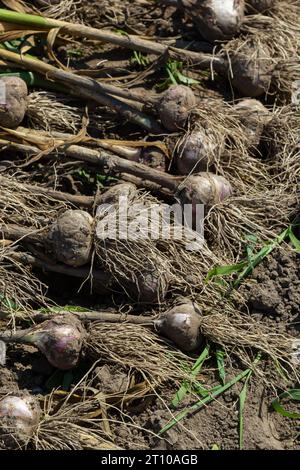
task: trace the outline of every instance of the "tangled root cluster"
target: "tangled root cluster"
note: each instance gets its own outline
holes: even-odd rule
[[[0,248],[0,309],[3,314],[8,316],[19,310],[29,313],[32,308],[33,298],[36,305],[43,306],[47,303],[45,295],[46,291],[46,286],[36,277],[31,273],[30,269],[28,269],[20,263],[14,261],[9,248]]]
[[[1,175],[0,178],[0,221],[4,223],[12,223],[31,226],[31,227],[40,228],[48,224],[51,220],[55,220],[59,211],[67,207],[65,204],[47,195],[43,192],[39,192],[38,186],[34,192],[35,187],[24,184],[17,178],[13,176]]]
[[[258,247],[277,238],[281,231],[289,225],[295,213],[296,207],[296,198],[293,194],[289,194],[279,190],[265,191],[264,194],[254,191],[244,195],[232,197],[222,204],[216,205],[210,209],[205,220],[208,236],[216,253],[225,251],[232,260],[239,259],[244,257],[245,249],[249,242],[245,236],[254,234],[258,236],[257,243]]]
[[[266,127],[264,135],[264,140],[267,153],[267,161],[270,168],[273,179],[273,184],[290,194],[293,194],[299,198],[300,186],[299,180],[300,170],[300,109],[295,106],[291,105],[279,108],[273,113],[273,117]]]
[[[148,201],[154,202],[149,196],[136,193],[128,193],[126,185],[126,201],[123,206],[118,200],[119,195],[111,200],[112,205],[107,208],[100,206],[97,211],[96,222],[96,235],[95,239],[97,256],[102,263],[113,275],[120,286],[130,295],[145,303],[160,302],[165,296],[168,286],[168,274],[170,261],[164,258],[154,243],[150,240],[148,232],[149,215],[148,211],[149,207]]]
[[[237,192],[243,192],[254,185],[264,184],[267,178],[267,174],[265,166],[261,159],[251,155],[249,150],[253,144],[252,136],[250,139],[248,128],[243,124],[242,119],[243,113],[219,99],[207,99],[201,101],[200,105],[192,112],[190,126],[192,130],[190,134],[200,132],[205,133],[208,143],[205,148],[206,158],[206,170],[211,168],[218,174],[223,176],[230,182]],[[183,154],[186,139],[179,145],[178,151]]]
[[[263,323],[254,319],[247,313],[243,313],[238,311],[227,304],[222,312],[215,310],[206,315],[203,315],[200,320],[200,329],[202,334],[214,343],[223,346],[225,350],[229,350],[243,362],[251,366],[253,362],[253,353],[256,351],[265,354],[276,364],[282,364],[287,373],[297,380],[299,380],[299,369],[295,364],[293,357],[293,342],[295,338],[287,334],[278,333],[270,329],[269,325]]]
[[[77,12],[77,8],[80,3],[78,0],[35,0],[34,2],[39,9],[40,12],[46,17],[63,20],[72,21],[77,21],[78,19]]]
[[[107,209],[99,207],[97,213],[95,242],[97,256],[104,267],[113,275],[117,282],[130,296],[143,303],[160,303],[164,301],[167,293],[171,291],[188,295],[195,291],[201,291],[204,286],[204,278],[212,263],[216,262],[216,258],[206,245],[201,234],[194,232],[188,226],[184,226],[173,216],[167,219],[169,206],[165,206],[155,198],[146,193],[135,191],[127,202],[128,205],[124,212],[125,205],[115,204]],[[123,219],[126,223],[118,225]],[[118,233],[119,228],[126,231]],[[113,207],[114,213],[110,212]]]
[[[223,50],[230,57],[232,73],[232,82],[235,87],[246,96],[253,97],[261,96],[265,94],[276,95],[276,100],[282,103],[290,102],[293,81],[300,79],[299,53],[300,33],[298,20],[300,12],[299,5],[289,3],[288,8],[283,7],[286,2],[277,2],[283,4],[269,16],[257,15],[246,17],[242,27],[244,35],[227,43]]]
[[[87,353],[90,357],[96,360],[100,358],[105,363],[119,364],[120,366],[138,371],[154,385],[169,381],[177,383],[187,378],[187,372],[192,363],[192,359],[171,346],[164,340],[158,336],[149,329],[141,325],[134,325],[125,323],[112,325],[107,323],[101,323],[93,322],[90,326],[90,334]]]
[[[60,94],[40,91],[31,93],[28,97],[27,104],[27,116],[29,121],[29,125],[34,129],[41,129],[47,131],[52,131],[76,133],[80,128],[83,111],[75,105],[71,98],[68,98]]]

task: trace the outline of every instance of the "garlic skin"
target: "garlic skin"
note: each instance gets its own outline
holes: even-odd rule
[[[255,38],[250,38],[246,43],[239,48],[237,52],[233,52],[231,56],[231,64],[233,76],[232,81],[233,86],[238,90],[241,95],[252,98],[256,98],[265,94],[269,89],[274,68],[271,52],[267,46],[255,41]]]
[[[197,306],[191,302],[187,302],[175,307],[162,315],[159,319],[154,321],[154,326],[159,333],[171,340],[183,351],[190,352],[197,350],[201,347],[204,339],[200,331],[200,325],[201,313]]]
[[[0,126],[7,128],[15,128],[19,126],[24,119],[27,108],[27,99],[28,91],[26,83],[21,78],[10,76],[0,78],[1,101],[0,104]]]
[[[231,185],[224,177],[210,173],[203,173],[205,172],[187,177],[182,185],[178,189],[178,196],[182,204],[193,204],[191,205],[203,204],[209,207],[221,202],[229,197],[234,193]]]
[[[113,186],[100,195],[99,200],[99,204],[109,204],[107,205],[119,204],[120,198],[127,199],[129,204],[137,194],[137,189],[135,185],[131,183],[125,182],[123,183],[119,183]]]
[[[93,232],[94,220],[88,212],[81,210],[70,210],[72,209],[66,211],[58,217],[56,221],[50,228],[47,238],[50,248],[57,260],[67,265],[74,267],[79,267],[88,263],[91,258],[93,243]]]
[[[230,39],[236,35],[240,28],[244,17],[245,8],[245,4],[244,0],[179,0],[179,2],[186,12],[192,19],[197,27],[201,35],[207,40],[211,42],[218,40]]]
[[[157,267],[153,264],[145,265],[144,270],[135,274],[132,280],[124,279],[120,278],[118,282],[122,286],[126,293],[130,295],[132,299],[142,304],[159,304],[165,297],[169,287],[168,272],[162,270],[158,260]]]
[[[196,99],[192,90],[188,87],[184,85],[171,85],[163,94],[163,95],[158,106],[158,112],[162,123],[165,128],[170,131],[178,131],[183,128],[193,107],[196,105]]]
[[[68,370],[72,369],[78,365],[84,342],[86,336],[86,332],[78,318],[71,314],[65,314],[44,322],[34,327],[23,337],[25,341],[37,347],[45,356],[51,365],[61,370]]]
[[[200,128],[193,131],[182,139],[179,143],[175,159],[176,168],[179,175],[186,175],[191,173],[195,173],[203,171],[208,171],[214,163],[221,155],[225,147],[225,139],[209,129]]]
[[[247,99],[243,99],[233,106],[233,110],[243,127],[245,133],[248,150],[254,150],[259,144],[263,133],[264,127],[272,119],[272,115],[266,107],[259,101],[255,99],[249,99],[245,98]]]
[[[18,396],[7,396],[1,399],[0,400],[0,441],[1,445],[8,449],[14,449],[20,447],[26,446],[36,430],[41,414],[41,410],[38,402],[36,398],[32,396],[27,392],[23,392]]]

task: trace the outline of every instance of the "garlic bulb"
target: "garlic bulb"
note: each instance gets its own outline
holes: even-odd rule
[[[59,216],[57,220],[50,229],[47,237],[49,245],[57,260],[73,267],[78,267],[88,263],[90,261],[93,243],[93,218],[86,212],[82,210],[68,210]]]
[[[196,103],[196,99],[194,93],[189,87],[182,85],[171,85],[163,95],[158,107],[158,110],[160,118],[164,127],[170,131],[177,131],[184,127],[190,112]]]
[[[239,30],[243,20],[244,16],[245,5],[244,0],[179,0],[187,15],[191,17],[198,29],[201,35],[207,40],[212,42],[218,40],[231,39]]]
[[[21,334],[19,342],[27,344],[32,344],[40,350],[51,364],[61,370],[68,370],[77,366],[79,360],[86,334],[85,330],[76,316],[71,314],[62,314],[50,320],[47,320],[35,326]],[[11,341],[15,341],[13,335]]]
[[[201,314],[198,308],[191,302],[184,303],[175,307],[164,314],[157,320],[155,320],[154,325],[158,332],[162,335],[173,341],[181,350],[188,352],[199,349],[204,339],[200,331],[200,322]]]
[[[26,83],[21,78],[10,76],[0,77],[0,126],[8,128],[15,128],[19,126],[23,120],[27,109],[27,98],[28,92]]]
[[[207,206],[213,206],[213,205],[221,202],[232,195],[233,190],[229,182],[224,177],[210,173],[201,173],[187,177],[178,189],[178,195],[182,204],[190,204],[194,205],[199,204],[203,204]]]
[[[219,135],[211,130],[199,128],[188,134],[182,139],[178,146],[175,162],[177,171],[178,174],[183,175],[204,171],[208,171],[209,169],[220,156],[225,148],[225,140],[223,135]]]
[[[24,446],[29,442],[33,435],[39,422],[41,414],[41,410],[37,399],[25,391],[18,396],[6,396],[0,400],[0,442],[8,449],[13,449]]]

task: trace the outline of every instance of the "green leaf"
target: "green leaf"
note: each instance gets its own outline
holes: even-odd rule
[[[14,310],[14,311],[18,310],[18,308],[17,304],[6,296],[2,294],[0,294],[0,305],[1,305],[10,310]]]
[[[117,182],[118,180],[117,178],[106,175],[104,175],[97,173],[96,176],[97,183],[102,184],[110,182]]]
[[[257,235],[253,234],[247,234],[245,237],[245,239],[251,243],[253,245],[255,245],[256,244],[258,240]]]
[[[117,34],[124,35],[128,35],[128,34],[125,30],[118,28],[119,29],[115,29],[115,31]]]
[[[168,79],[164,81],[159,85],[158,84],[158,88],[165,88],[171,85],[172,84],[183,84],[187,86],[200,83],[199,81],[191,78],[184,75],[181,71],[183,67],[183,63],[179,61],[173,60],[169,60],[166,64],[165,70],[166,70],[168,77]]]
[[[289,237],[291,242],[297,251],[300,253],[300,243],[299,239],[295,236],[292,230],[292,227],[289,233]]]
[[[218,385],[210,389],[205,388],[203,385],[198,382],[195,382],[193,385],[193,391],[198,395],[203,398],[205,398],[209,396],[216,391],[218,391],[221,387],[222,389],[222,385]]]
[[[216,444],[213,445],[211,450],[220,450],[219,446]]]
[[[185,85],[195,85],[200,83],[199,81],[188,77],[182,74],[181,72],[177,71],[176,76],[177,74],[177,80],[181,83]]]
[[[226,377],[224,360],[225,354],[224,350],[220,349],[217,349],[216,352],[216,357],[219,375],[220,379],[222,384],[225,385],[225,379]]]
[[[148,66],[150,62],[149,58],[145,55],[144,56],[141,52],[135,51],[133,51],[133,56],[132,62],[134,62],[141,66],[146,67]]]
[[[61,313],[66,311],[71,312],[82,312],[93,311],[89,309],[85,307],[84,307],[69,305],[64,305],[66,306],[58,307],[52,306],[54,307],[40,308],[39,311],[38,309],[39,313]]]
[[[252,234],[249,234],[245,236],[245,239],[249,242],[246,247],[246,255],[249,263],[252,267],[253,269],[252,262],[252,257],[254,254],[254,249],[257,242],[258,241],[257,236]]]
[[[73,49],[71,50],[67,50],[67,56],[70,57],[83,57],[84,53],[81,49]]]
[[[171,69],[167,68],[167,73],[168,73],[171,84],[177,85],[178,83],[176,79],[175,75],[172,71]]]
[[[216,266],[211,269],[208,273],[206,277],[205,282],[207,282],[213,278],[213,277],[220,276],[224,276],[236,273],[241,271],[247,264],[247,262],[242,262],[231,265],[221,266]]]
[[[199,373],[201,369],[204,362],[208,356],[210,347],[207,345],[193,366],[190,372],[191,378],[196,377]],[[191,389],[191,384],[186,381],[184,381],[180,388],[176,393],[176,394],[171,403],[172,407],[177,407],[186,395]]]
[[[272,405],[275,411],[279,413],[283,416],[291,418],[300,419],[300,413],[296,413],[290,412],[284,409],[284,408],[280,403],[281,400],[288,399],[292,401],[300,401],[300,389],[291,389],[291,390],[283,392],[283,393],[279,395],[277,399],[275,399],[272,403]]]
[[[251,274],[254,268],[276,248],[289,236],[292,237],[298,248],[298,241],[291,231],[291,226],[286,229],[277,237],[273,241],[266,245],[256,254],[252,254],[248,260],[238,263],[232,265],[222,266],[217,266],[209,271],[206,277],[205,282],[207,282],[216,276],[224,276],[236,273],[240,273],[238,277],[232,286],[235,288],[239,286],[242,281],[250,274]],[[249,239],[254,241],[254,235],[246,235]]]
[[[234,288],[238,287],[242,281],[250,274],[251,274],[254,268],[264,259],[276,248],[286,239],[290,231],[290,227],[288,227],[274,240],[261,249],[259,252],[251,257],[251,262],[246,266],[237,279],[233,284]]]
[[[242,389],[239,396],[239,447],[241,451],[243,449],[244,441],[244,411],[248,388],[248,383],[253,372],[255,364],[261,359],[261,353],[258,353],[254,361],[253,362],[253,367],[249,372],[246,378]]]

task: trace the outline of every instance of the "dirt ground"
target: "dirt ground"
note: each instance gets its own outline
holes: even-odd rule
[[[238,400],[242,385],[238,384],[198,412],[186,418],[160,439],[154,435],[169,421],[172,411],[166,408],[176,392],[170,387],[136,404],[130,409],[130,416],[136,425],[124,427],[112,426],[116,444],[122,446],[127,443],[128,448],[180,450],[191,449],[212,449],[214,445],[221,449],[239,449],[239,421]],[[300,303],[300,255],[284,249],[275,251],[255,269],[250,282],[244,289],[248,299],[249,314],[267,323],[278,332],[289,332],[296,338],[300,337],[299,307]],[[149,9],[149,2],[129,0],[104,0],[100,2],[82,1],[77,14],[79,19],[94,27],[123,29],[128,33],[158,37],[169,42],[170,38],[183,36],[191,49],[209,51],[210,47],[199,38],[190,21],[182,17],[181,13],[170,7],[159,7],[153,1],[153,7]],[[299,434],[300,428],[299,420],[284,417],[274,411],[271,404],[278,391],[300,387],[287,378],[276,384],[275,390],[272,374],[273,364],[264,362],[265,373],[264,377],[253,375],[249,382],[244,412],[244,449],[300,450]],[[0,387],[3,392],[12,390],[17,384],[20,389],[27,389],[38,396],[46,394],[51,386],[61,382],[61,376],[56,374],[54,369],[32,346],[10,346],[6,366],[0,366]],[[110,64],[117,78],[124,76],[135,86],[146,84],[150,89],[157,80],[157,71],[147,70],[141,75],[139,67],[132,59],[132,52],[124,52],[107,45],[98,50],[92,43],[80,44],[81,53],[80,58],[69,57],[71,66],[88,70],[97,77],[112,77],[108,71]],[[99,302],[96,296],[89,296],[86,292],[74,295],[80,281],[70,281],[69,285],[60,282],[63,278],[59,276],[47,277],[50,295],[54,301],[62,305],[71,304],[97,308]],[[112,366],[101,365],[97,377],[97,388],[105,393],[117,392],[123,388],[127,380],[126,374]],[[51,175],[51,170],[39,174],[38,166],[35,179],[39,181],[56,179],[60,190],[79,192],[84,184],[86,195],[92,192],[89,184],[67,169],[65,174]],[[196,94],[219,94],[230,99],[231,89],[222,79],[212,83],[205,73],[190,70],[189,77],[200,79],[200,84],[195,88]],[[101,127],[94,130],[96,137],[121,137],[133,138],[134,132],[129,125],[112,124],[110,113],[106,111],[102,115]],[[210,359],[203,375],[199,379],[204,386],[210,387],[217,383],[216,364]],[[227,359],[226,370],[230,378],[242,371],[241,364]],[[67,389],[91,366],[88,362],[82,364],[82,369],[68,378]],[[61,59],[68,57],[68,45],[58,49]],[[195,397],[189,396],[182,404],[182,408],[195,402]],[[105,59],[105,70],[97,65]],[[292,404],[292,410],[297,411],[297,404]],[[105,298],[100,307],[105,307]],[[145,136],[141,130],[139,137]],[[179,40],[177,46],[183,46]]]

